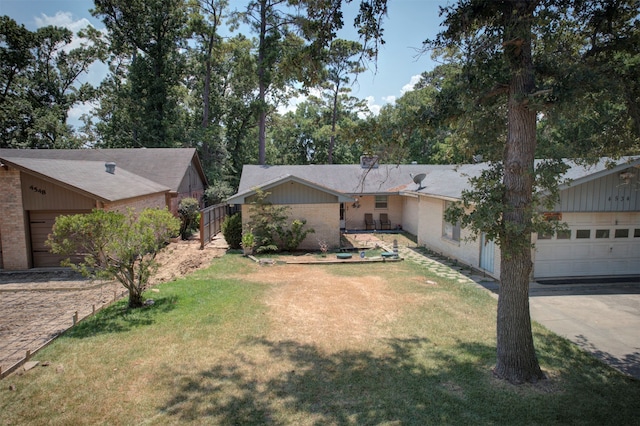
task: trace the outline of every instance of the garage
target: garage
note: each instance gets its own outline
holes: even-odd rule
[[[64,212],[58,211],[29,211],[29,218],[30,240],[31,245],[32,263],[34,268],[54,267],[59,267],[61,262],[66,257],[51,253],[45,243],[48,237],[51,232],[57,216],[65,214],[72,214],[89,213],[90,209],[85,211],[68,211]],[[72,261],[79,261],[80,257],[76,257]]]
[[[640,216],[636,213],[574,213],[565,215],[564,221],[569,224],[569,229],[552,236],[539,236],[536,244],[534,278],[569,277],[583,277],[640,276]]]

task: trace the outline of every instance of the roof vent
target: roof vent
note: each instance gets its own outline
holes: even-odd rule
[[[106,172],[111,174],[115,174],[116,163],[114,162],[108,162],[106,163],[105,164]]]
[[[360,158],[360,164],[362,168],[372,169],[373,168],[378,168],[379,165],[378,160],[378,156],[376,155],[362,155]]]

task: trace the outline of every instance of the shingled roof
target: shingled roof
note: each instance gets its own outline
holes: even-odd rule
[[[117,170],[123,170],[169,188],[173,191],[177,191],[188,168],[193,163],[202,181],[206,183],[206,177],[198,158],[195,148],[147,148],[133,149],[123,148],[119,149],[56,149],[52,150],[24,149],[0,149],[0,159],[11,161],[16,158],[33,159],[64,160],[98,162],[102,163],[111,162],[116,163]]]
[[[395,164],[381,164],[375,168],[369,168],[358,165],[313,165],[271,166],[245,165],[243,169],[238,194],[242,194],[254,188],[262,187],[266,182],[271,182],[289,176],[295,176],[344,194],[355,195],[365,195],[411,193],[430,195],[447,199],[459,199],[464,189],[470,189],[469,178],[480,176],[481,172],[489,167],[489,163],[455,165]],[[574,185],[610,173],[635,165],[640,164],[640,157],[632,158],[626,157],[615,161],[603,159],[594,165],[584,166],[569,160],[565,161],[569,168],[563,178],[572,180]],[[427,174],[420,185],[415,184],[412,177],[422,173]]]

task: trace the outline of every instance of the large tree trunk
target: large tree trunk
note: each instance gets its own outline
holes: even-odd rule
[[[532,265],[530,242],[531,237],[532,195],[534,180],[534,163],[536,143],[536,111],[528,108],[527,95],[533,92],[535,87],[531,47],[531,22],[536,1],[526,0],[517,0],[506,3],[504,43],[505,54],[511,68],[511,80],[509,86],[507,142],[504,153],[504,177],[505,193],[503,219],[505,231],[501,243],[501,281],[497,317],[497,364],[495,370],[496,375],[513,383],[534,382],[544,377],[537,359],[533,342],[529,305],[529,282]]]

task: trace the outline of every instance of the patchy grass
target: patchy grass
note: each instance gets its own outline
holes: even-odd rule
[[[479,288],[428,275],[412,262],[358,265],[258,265],[238,255],[228,255],[185,279],[157,286],[159,293],[148,292],[155,305],[130,312],[122,301],[71,330],[35,357],[50,364],[19,375],[13,375],[0,382],[0,424],[360,424],[638,424],[637,410],[640,399],[640,383],[623,376],[542,327],[533,327],[539,358],[550,379],[535,385],[513,386],[495,379],[490,372],[495,360],[495,301]]]

